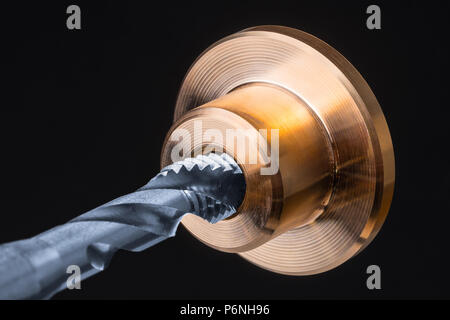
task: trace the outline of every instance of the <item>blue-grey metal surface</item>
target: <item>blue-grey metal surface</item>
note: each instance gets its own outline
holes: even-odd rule
[[[103,270],[108,264],[114,252],[120,249],[135,251],[141,251],[169,237],[174,236],[180,221],[185,214],[192,213],[214,223],[226,218],[235,213],[245,193],[245,182],[241,170],[231,157],[225,154],[211,154],[186,159],[166,167],[143,187],[133,193],[121,197],[88,212],[70,221],[31,238],[0,245],[0,299],[31,299],[48,298],[67,287],[67,267],[73,265],[79,266],[83,280]]]

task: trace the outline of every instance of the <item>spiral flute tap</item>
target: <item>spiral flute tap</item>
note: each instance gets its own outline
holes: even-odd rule
[[[113,255],[118,250],[141,251],[175,235],[176,230],[184,215],[192,213],[211,223],[215,223],[234,214],[245,192],[245,184],[241,169],[228,154],[211,154],[207,156],[202,155],[180,161],[166,167],[143,187],[132,193],[118,198],[86,213],[70,221],[31,238],[0,245],[0,299],[48,298],[66,288],[67,271],[68,266],[75,265],[81,269],[81,278],[85,279],[101,271],[107,266]]]

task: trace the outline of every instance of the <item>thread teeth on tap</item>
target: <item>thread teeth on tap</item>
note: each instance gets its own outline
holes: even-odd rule
[[[139,190],[158,189],[156,188],[169,189],[187,190],[206,195],[227,205],[234,211],[239,207],[245,193],[245,180],[240,168],[231,156],[225,153],[221,154],[211,153],[207,155],[199,155],[194,158],[187,158],[181,161],[176,162],[163,168],[160,173],[150,180],[150,182]]]
[[[205,195],[193,192],[189,192],[188,195],[192,201],[198,204],[195,214],[210,222],[211,223],[215,223],[228,217],[235,212],[234,208],[220,201]]]
[[[201,171],[208,167],[212,171],[218,169],[222,169],[222,173],[231,170],[235,174],[243,174],[240,168],[233,159],[232,157],[225,153],[220,155],[213,153],[206,155],[199,155],[194,158],[187,158],[181,161],[176,162],[163,168],[161,172],[151,180],[156,180],[162,176],[166,176],[170,170],[178,174],[182,170],[186,170],[189,172],[193,170],[197,169]]]

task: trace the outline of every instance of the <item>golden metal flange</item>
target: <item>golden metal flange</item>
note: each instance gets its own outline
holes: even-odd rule
[[[177,144],[185,143],[191,152],[207,149],[218,144],[237,161],[243,170],[247,185],[245,197],[237,213],[233,216],[216,224],[211,224],[193,215],[186,216],[182,222],[193,235],[210,246],[222,251],[239,253],[242,257],[263,268],[279,273],[294,275],[305,275],[323,272],[340,265],[365,247],[375,237],[386,217],[393,194],[394,178],[394,155],[389,131],[381,109],[369,86],[353,66],[335,50],[322,41],[302,31],[278,26],[258,26],[229,36],[212,45],[196,60],[187,73],[178,95],[175,112],[175,122],[168,134],[163,148],[161,164],[165,166],[172,162],[171,154]],[[253,151],[258,163],[248,161],[249,154],[243,156],[235,150],[233,141],[216,142],[198,138],[194,131],[199,130],[203,136],[212,130],[224,136],[229,129],[245,130],[249,142],[267,141],[269,151],[276,141],[269,133],[272,128],[278,130],[279,152],[276,174],[262,175],[260,170],[273,166],[258,149]],[[191,141],[179,141],[176,134],[178,129],[192,134]],[[260,129],[268,130],[267,136],[262,137]]]

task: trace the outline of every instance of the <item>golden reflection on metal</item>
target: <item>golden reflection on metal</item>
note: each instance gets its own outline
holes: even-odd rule
[[[277,26],[259,26],[234,34],[219,41],[207,49],[192,65],[183,82],[177,99],[174,124],[167,136],[162,153],[162,167],[171,162],[170,153],[177,141],[172,141],[171,136],[175,129],[185,129],[193,133],[195,120],[202,120],[203,132],[212,128],[221,131],[225,137],[226,129],[248,129],[250,141],[258,138],[258,129],[279,129],[279,172],[274,175],[260,175],[261,164],[250,164],[224,142],[224,150],[234,156],[245,174],[247,185],[246,196],[236,215],[213,225],[193,215],[186,216],[182,222],[191,233],[204,243],[219,250],[237,253],[258,266],[275,272],[292,275],[303,275],[324,272],[341,264],[361,250],[373,239],[384,221],[392,199],[394,180],[394,157],[390,134],[379,104],[366,82],[353,66],[335,50],[317,38],[298,30]],[[192,139],[192,150],[204,149],[208,142]]]

